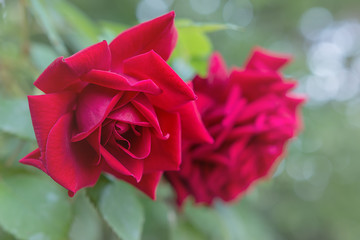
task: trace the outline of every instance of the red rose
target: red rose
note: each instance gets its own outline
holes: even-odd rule
[[[29,104],[35,133],[39,148],[20,160],[22,163],[34,166],[42,170],[62,186],[69,190],[69,194],[74,194],[81,188],[94,185],[102,172],[104,171],[133,184],[151,197],[155,198],[155,189],[164,170],[178,170],[181,160],[181,124],[188,125],[193,124],[198,130],[191,137],[199,140],[208,138],[202,124],[194,104],[190,103],[195,99],[194,93],[166,63],[176,43],[177,33],[174,24],[174,11],[163,16],[136,26],[122,33],[108,45],[106,41],[93,45],[67,58],[59,57],[41,74],[34,84],[46,94],[38,96],[29,96]],[[183,129],[185,135],[187,130]]]
[[[207,78],[196,77],[193,81],[194,90],[198,97],[196,102],[203,121],[210,134],[216,141],[212,144],[200,144],[187,140],[183,140],[183,154],[180,172],[167,172],[166,176],[176,191],[178,204],[181,205],[187,196],[192,195],[198,203],[212,204],[214,198],[220,198],[226,201],[232,200],[245,191],[255,181],[268,174],[271,168],[284,151],[285,142],[294,136],[301,123],[297,114],[297,108],[304,99],[295,97],[287,92],[295,86],[295,82],[284,82],[282,75],[277,71],[290,59],[286,57],[273,55],[262,50],[255,50],[244,69],[234,69],[228,74],[224,63],[220,55],[214,54],[211,59]]]

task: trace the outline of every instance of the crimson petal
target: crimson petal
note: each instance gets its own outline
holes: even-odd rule
[[[151,80],[147,79],[148,80],[143,80],[132,83],[125,77],[119,74],[107,71],[93,70],[81,77],[81,80],[101,86],[118,90],[125,91],[136,91],[143,92],[156,95],[161,93],[161,89]]]
[[[52,93],[61,91],[69,87],[69,86],[80,82],[77,75],[69,66],[65,61],[63,57],[59,57],[52,62],[44,71],[33,84],[42,91],[46,93]]]
[[[161,178],[162,174],[162,172],[155,172],[151,173],[143,174],[141,181],[137,182],[133,177],[123,175],[116,172],[115,171],[105,164],[104,167],[104,171],[105,171],[120,179],[121,179],[133,185],[137,188],[142,191],[152,199],[155,200],[156,198],[156,188]]]
[[[104,120],[116,104],[122,95],[113,90],[90,84],[83,90],[79,97],[76,112],[76,120],[78,128],[78,132],[73,136],[72,141],[79,141],[85,138],[91,134]]]
[[[178,170],[181,162],[181,134],[180,117],[178,113],[174,113],[166,112],[157,108],[156,111],[163,132],[169,134],[169,138],[166,140],[160,139],[153,135],[151,141],[152,142],[150,155],[144,160],[144,172],[147,173],[155,171],[167,171]]]
[[[181,121],[182,137],[189,140],[200,143],[213,143],[213,139],[208,132],[201,119],[201,117],[195,104],[195,102],[191,102],[184,105],[180,108],[179,109],[178,113],[179,111]]]
[[[166,110],[173,110],[188,102],[197,99],[194,93],[191,89],[171,68],[158,54],[153,51],[151,51],[144,54],[136,56],[132,58],[128,59],[124,62],[124,73],[141,79],[152,79],[160,88],[163,92],[160,94],[155,96],[149,95],[148,97],[154,105],[158,106]]]
[[[105,40],[95,44],[84,49],[65,59],[65,61],[70,68],[80,76],[83,74],[88,72],[93,69],[103,70],[105,71],[110,70],[111,59],[111,55],[109,47]]]
[[[257,48],[253,50],[253,52],[250,58],[247,63],[245,68],[248,69],[256,70],[263,71],[261,70],[270,71],[276,71],[278,70],[291,60],[291,56],[283,54],[284,55],[278,54],[276,54],[264,49],[258,48]]]
[[[173,11],[169,13],[149,21],[140,24],[125,31],[115,38],[110,44],[110,48],[112,56],[112,65],[111,69],[118,72],[120,71],[124,60],[131,57],[153,50],[159,54],[164,60],[167,60],[175,46],[177,38],[177,33],[174,24],[175,13]]]
[[[86,141],[76,142],[71,142],[71,138],[72,134],[71,129],[73,129],[74,121],[72,113],[67,113],[61,117],[50,131],[47,143],[46,152],[47,163],[46,168],[49,176],[50,176],[58,183],[73,193],[75,193],[80,189],[84,187],[93,186],[97,181],[101,172],[101,166],[96,164],[98,157],[96,152]]]
[[[39,147],[32,152],[27,155],[19,161],[20,163],[28,165],[33,166],[41,170],[46,173],[47,172],[44,166],[42,161],[41,160],[41,155]]]
[[[140,113],[132,104],[126,104],[124,106],[113,111],[109,114],[108,118],[126,123],[130,124],[134,124],[140,126],[144,126],[148,127],[151,126],[150,124]]]
[[[29,106],[33,124],[34,130],[39,147],[42,154],[44,154],[49,133],[51,129],[62,115],[68,112],[72,109],[75,98],[75,95],[71,92],[60,92],[62,93],[57,93],[42,95],[32,96],[28,96]]]

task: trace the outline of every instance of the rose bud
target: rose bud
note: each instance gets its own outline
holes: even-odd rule
[[[286,81],[278,70],[289,61],[288,57],[276,55],[257,48],[253,53],[243,69],[235,68],[228,74],[225,64],[220,55],[216,53],[211,57],[208,75],[205,79],[197,76],[192,81],[195,93],[198,97],[196,104],[206,127],[215,142],[211,144],[199,144],[186,139],[183,140],[181,169],[177,172],[166,172],[166,177],[176,191],[178,205],[182,205],[183,201],[189,196],[193,197],[196,203],[212,204],[215,198],[219,198],[226,202],[233,200],[246,191],[257,180],[266,176],[284,153],[285,145],[289,139],[295,136],[300,125],[300,119],[298,113],[299,104],[303,102],[305,98],[293,96],[289,91],[297,84],[293,81]]]
[[[37,167],[69,191],[69,195],[75,194],[79,189],[94,185],[103,171],[134,185],[152,198],[155,198],[155,189],[164,170],[178,170],[181,160],[181,132],[188,138],[197,141],[208,141],[209,137],[201,122],[200,117],[193,103],[196,97],[191,89],[166,63],[176,43],[177,33],[174,24],[174,11],[153,20],[140,24],[125,31],[115,38],[109,45],[104,41],[91,46],[67,58],[59,57],[39,76],[34,85],[46,94],[28,97],[30,110],[35,133],[39,148],[23,158],[20,162]],[[196,132],[189,135],[182,125],[193,125]]]

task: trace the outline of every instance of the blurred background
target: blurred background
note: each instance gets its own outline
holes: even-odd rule
[[[0,0],[0,119],[2,123],[0,139],[0,175],[6,171],[23,171],[17,161],[35,146],[30,120],[22,114],[27,111],[26,95],[35,93],[32,83],[46,66],[59,55],[67,56],[102,39],[109,40],[128,27],[175,9],[179,31],[184,31],[179,43],[182,48],[175,51],[171,64],[182,77],[189,80],[195,72],[205,73],[207,59],[211,51],[216,50],[223,54],[229,66],[242,65],[253,47],[257,45],[274,51],[293,54],[294,60],[285,70],[286,76],[300,81],[296,92],[307,94],[308,100],[303,110],[304,130],[299,137],[291,142],[287,156],[278,167],[272,179],[259,183],[237,203],[230,206],[217,205],[213,210],[229,232],[230,239],[288,240],[312,240],[359,239],[360,233],[360,146],[360,0],[304,0],[300,1],[268,0],[113,0],[92,1],[76,0],[66,2],[58,0],[50,1]],[[174,228],[172,235],[174,239],[223,239],[213,234],[206,224],[190,214],[184,216],[183,221]],[[192,28],[198,29],[196,33],[192,32]]]

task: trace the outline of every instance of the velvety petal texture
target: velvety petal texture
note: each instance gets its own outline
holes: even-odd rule
[[[20,162],[40,169],[69,191],[69,195],[74,195],[79,189],[94,185],[103,171],[134,185],[152,198],[155,198],[156,188],[163,172],[167,171],[178,170],[181,162],[181,148],[182,128],[194,122],[194,141],[211,141],[193,102],[196,98],[193,91],[170,67],[166,62],[175,46],[177,35],[174,25],[174,11],[152,20],[138,25],[122,33],[109,44],[105,41],[92,45],[67,58],[59,57],[40,75],[35,84],[45,95],[29,96],[29,104],[35,133],[39,148],[23,158]],[[192,135],[185,131],[186,139],[192,139]]]
[[[182,148],[182,162],[179,171],[166,171],[166,178],[171,183],[177,194],[177,202],[180,206],[188,196],[192,196],[196,202],[211,205],[216,197],[226,201],[231,201],[244,193],[253,183],[267,175],[276,163],[284,154],[285,146],[288,140],[295,136],[301,125],[298,109],[304,98],[299,96],[295,96],[288,92],[296,85],[294,81],[285,81],[281,74],[278,70],[289,61],[288,57],[258,48],[254,50],[244,68],[235,68],[229,73],[220,54],[216,53],[210,59],[208,76],[204,78],[197,76],[192,81],[195,93],[198,97],[196,103],[198,113],[191,112],[184,107],[195,103],[189,103],[180,110],[185,116],[181,121],[188,122],[187,116],[194,122],[195,116],[199,114],[206,128],[191,127],[184,129]],[[213,143],[207,142],[199,143],[195,136],[205,139],[213,138]],[[207,130],[211,136],[205,138]]]

